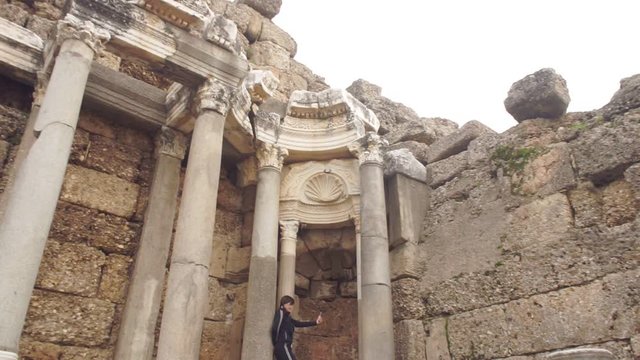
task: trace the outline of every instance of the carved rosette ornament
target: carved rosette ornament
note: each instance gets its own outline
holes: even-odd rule
[[[209,78],[204,83],[197,91],[193,109],[195,114],[198,115],[205,110],[211,110],[217,112],[222,115],[226,115],[230,105],[230,101],[233,94],[233,89],[227,85],[214,78]]]
[[[163,126],[156,136],[155,141],[156,157],[160,155],[164,155],[176,158],[182,160],[185,154],[187,145],[186,138],[182,133],[165,126]]]
[[[256,152],[256,157],[258,161],[258,168],[261,169],[268,167],[274,168],[280,171],[282,167],[284,159],[288,154],[288,150],[284,148],[277,145],[266,143],[261,143]]]
[[[369,131],[365,136],[356,142],[349,145],[349,150],[358,158],[360,166],[367,163],[373,163],[382,166],[383,162],[383,148],[388,145],[387,141],[383,139],[377,134]]]

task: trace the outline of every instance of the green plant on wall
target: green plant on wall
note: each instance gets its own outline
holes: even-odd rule
[[[502,145],[497,147],[492,156],[492,161],[499,167],[503,168],[506,176],[521,172],[523,171],[527,163],[528,163],[543,153],[545,150],[534,147],[528,147],[516,148],[506,145]]]

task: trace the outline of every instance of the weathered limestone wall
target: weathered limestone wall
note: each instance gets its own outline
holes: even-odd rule
[[[339,229],[307,229],[299,232],[296,254],[296,293],[299,297],[299,313],[296,317],[303,320],[314,320],[322,311],[324,323],[317,327],[296,330],[293,347],[298,358],[337,360],[357,359],[358,325],[356,270],[356,236],[353,226]]]
[[[31,88],[4,77],[0,77],[0,113],[0,194],[4,193],[16,155],[20,141],[24,132],[31,105]]]
[[[151,179],[153,143],[151,136],[139,131],[114,124],[110,119],[84,111],[80,118],[65,179],[31,302],[21,344],[21,356],[27,359],[68,359],[77,358],[110,359],[117,335],[119,319],[126,297],[129,273],[137,247]]]
[[[511,358],[526,359],[541,358],[551,351],[586,346],[608,349],[620,360],[640,357],[640,289],[639,198],[640,141],[638,76],[622,81],[622,88],[604,109],[591,112],[566,114],[557,120],[529,119],[501,134],[485,131],[469,123],[456,132],[435,141],[427,148],[427,179],[431,189],[426,199],[428,210],[417,252],[423,272],[416,278],[405,278],[394,282],[394,316],[398,359],[467,359]]]

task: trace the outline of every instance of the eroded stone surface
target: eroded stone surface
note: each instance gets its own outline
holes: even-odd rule
[[[80,346],[100,346],[108,341],[115,311],[115,306],[107,301],[70,295],[34,290],[25,324],[24,333],[37,341],[52,343],[62,343]]]
[[[560,348],[579,343],[593,343],[616,338],[628,338],[634,334],[640,323],[637,313],[640,309],[637,300],[640,283],[640,272],[636,270],[607,276],[586,285],[535,296],[450,317],[448,327],[452,357],[503,357]]]
[[[129,269],[133,262],[133,259],[127,256],[116,254],[112,254],[107,257],[100,285],[99,293],[100,297],[115,303],[124,303],[126,299],[126,293],[129,281]]]
[[[539,118],[557,118],[561,116],[566,112],[570,99],[565,80],[552,69],[546,68],[529,75],[513,84],[504,103],[506,109],[518,122],[528,119]]]
[[[267,18],[271,19],[276,16],[279,12],[282,5],[282,0],[267,0],[269,1],[261,0],[241,0],[240,3],[242,4],[246,4],[254,9]]]
[[[106,260],[105,256],[101,251],[83,244],[65,243],[50,240],[47,243],[40,266],[38,277],[36,283],[36,287],[52,290],[60,292],[91,297],[96,295],[101,275],[101,270]]]
[[[72,204],[60,200],[56,210],[50,233],[50,237],[58,241],[75,242],[87,242],[91,245],[99,248],[106,252],[114,252],[126,254],[132,253],[137,244],[140,228],[139,224],[129,222],[123,218]]]
[[[107,212],[119,216],[127,218],[133,215],[136,206],[139,189],[139,185],[126,181],[114,176],[105,174],[100,172],[73,165],[69,165],[65,177],[61,194],[61,199],[72,203]]]
[[[463,125],[460,129],[445,136],[440,138],[429,147],[427,154],[427,161],[430,163],[438,161],[467,150],[470,142],[479,137],[484,135],[495,134],[495,132],[478,121],[472,120]]]
[[[230,325],[224,322],[207,321],[204,322],[204,329],[203,329],[200,354],[200,359],[223,360],[225,359],[230,350],[229,337],[231,329]]]
[[[420,319],[425,315],[425,309],[420,294],[419,285],[419,281],[411,278],[406,278],[391,282],[392,291],[393,309],[393,315],[394,323],[401,320]]]
[[[425,347],[426,341],[426,334],[421,320],[406,320],[396,323],[394,327],[395,349],[395,360],[426,360],[426,351]]]
[[[639,74],[620,80],[620,88],[613,96],[610,102],[602,108],[602,112],[605,117],[609,119],[617,115],[623,114],[632,109],[640,107],[640,74]]]

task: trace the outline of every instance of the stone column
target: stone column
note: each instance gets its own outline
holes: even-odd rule
[[[279,273],[278,271],[278,291],[277,300],[286,295],[293,297],[295,296],[295,273],[297,236],[299,227],[299,221],[295,220],[284,220],[280,222],[281,235],[280,246]]]
[[[182,133],[163,127],[156,137],[156,164],[138,250],[121,323],[114,358],[121,360],[147,360],[152,358],[154,348],[155,332],[165,278],[166,264],[169,252],[177,204],[177,199],[180,177],[181,161],[184,157],[187,141]]]
[[[272,346],[270,336],[270,329],[276,307],[278,225],[279,207],[280,179],[283,158],[288,154],[287,150],[271,144],[262,143],[255,154],[258,160],[258,177],[252,237],[252,251],[250,265],[245,323],[241,359],[246,360],[272,360]]]
[[[17,359],[18,345],[28,307],[64,177],[85,88],[93,57],[101,48],[103,42],[109,38],[109,34],[103,30],[98,30],[90,23],[81,23],[72,18],[58,22],[55,38],[59,50],[34,128],[37,137],[17,172],[12,191],[8,194],[5,211],[1,220],[0,239],[0,352],[0,359]]]
[[[382,140],[375,133],[368,133],[361,143],[352,147],[352,151],[358,156],[360,164],[361,200],[361,244],[360,248],[361,260],[361,286],[359,332],[360,341],[359,358],[363,360],[388,359],[395,359],[390,274],[389,247],[387,228],[383,171]]]
[[[362,300],[362,272],[361,265],[362,267],[361,250],[361,225],[360,215],[358,214],[353,217],[356,242],[356,269],[357,291],[357,301],[358,323],[358,330],[362,329],[362,312],[361,308]],[[362,353],[360,349],[362,349],[362,336],[359,332],[358,337],[358,349],[359,359],[362,359]]]
[[[164,305],[157,356],[157,360],[194,360],[199,358],[200,345],[205,313],[208,305],[208,280],[214,228],[221,160],[225,115],[228,107],[231,91],[224,85],[211,78],[198,90],[196,107],[197,114],[189,151],[189,159],[185,176],[176,229]]]

